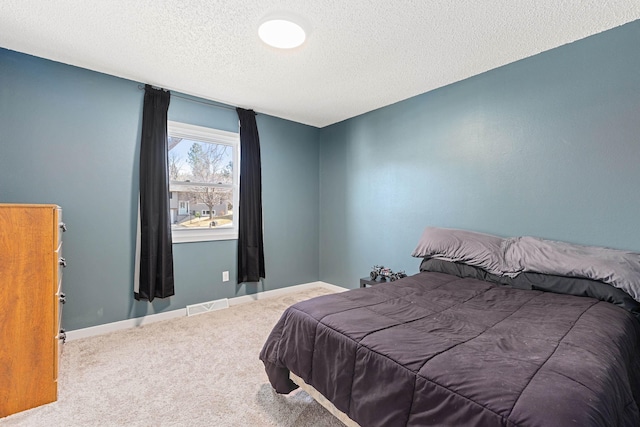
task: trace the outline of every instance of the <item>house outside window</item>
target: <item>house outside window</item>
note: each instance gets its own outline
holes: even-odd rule
[[[169,121],[168,126],[169,141],[170,213],[172,225],[173,243],[237,239],[237,211],[239,192],[239,134],[210,128]]]

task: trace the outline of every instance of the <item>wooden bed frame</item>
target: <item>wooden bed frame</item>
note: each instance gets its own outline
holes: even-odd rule
[[[300,387],[304,391],[344,424],[348,427],[361,427],[356,422],[351,419],[344,413],[338,409],[318,391],[292,372],[290,372],[290,379]]]

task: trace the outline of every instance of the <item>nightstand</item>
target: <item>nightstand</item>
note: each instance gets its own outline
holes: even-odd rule
[[[385,283],[389,283],[390,281],[383,278],[379,277],[375,280],[371,280],[370,277],[360,278],[360,288],[363,288],[368,286],[372,286]]]

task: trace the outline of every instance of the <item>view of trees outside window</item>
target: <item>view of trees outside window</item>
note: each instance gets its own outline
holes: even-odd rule
[[[197,141],[184,138],[169,137],[169,152],[170,200],[171,220],[173,228],[208,228],[231,227],[233,218],[233,147],[229,145]]]

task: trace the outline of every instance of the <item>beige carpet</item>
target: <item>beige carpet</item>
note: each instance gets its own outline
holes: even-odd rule
[[[303,391],[297,391],[288,396],[278,395],[271,388],[258,355],[268,334],[286,307],[298,301],[332,292],[319,287],[284,296],[261,300],[210,313],[158,322],[137,328],[69,342],[64,345],[60,366],[58,401],[47,405],[0,419],[0,426],[65,426],[344,426]]]

